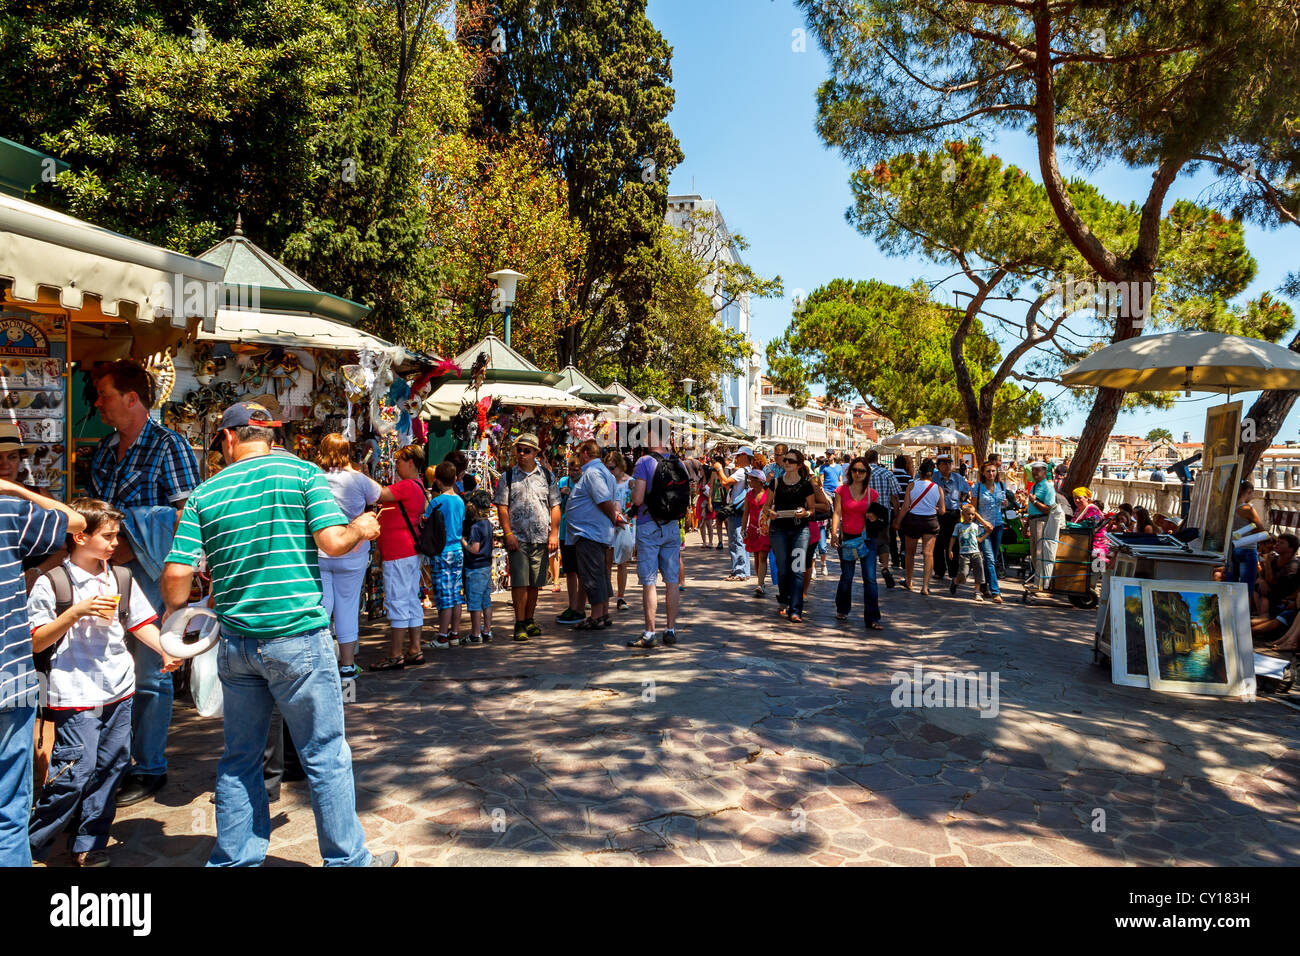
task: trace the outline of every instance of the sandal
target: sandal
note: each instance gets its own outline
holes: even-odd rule
[[[879,631],[883,631],[883,626],[879,621],[868,623],[867,627],[872,630]]]
[[[849,619],[847,614],[839,614],[837,613],[836,617],[837,621],[841,622],[845,622]]]
[[[757,597],[766,597],[766,592],[762,586],[755,587],[754,596]]]
[[[577,631],[587,631],[597,629],[598,625],[596,619],[589,617],[573,625],[571,629]]]
[[[398,669],[403,669],[405,666],[405,661],[403,657],[389,657],[377,663],[369,665],[368,669],[371,671],[384,671]]]
[[[416,666],[424,664],[425,660],[423,652],[421,651],[413,655],[409,654],[404,655],[403,662],[405,666]]]
[[[782,617],[786,617],[788,612],[786,607],[782,607],[777,610],[777,615]]]
[[[906,581],[899,585],[898,586],[902,589],[908,591],[912,591],[912,587],[910,583]]]
[[[790,613],[787,619],[789,623],[796,624],[801,624],[802,620],[801,616],[797,613]]]

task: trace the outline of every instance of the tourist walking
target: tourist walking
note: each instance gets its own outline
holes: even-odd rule
[[[893,516],[899,511],[902,501],[902,491],[898,482],[891,469],[879,466],[879,452],[872,448],[865,454],[864,459],[869,469],[869,485],[877,494],[877,500],[886,510],[885,522],[881,530],[885,545],[890,551],[890,555],[884,560],[877,560],[887,588],[891,589],[896,585],[890,568],[896,543],[896,534],[892,527]],[[897,563],[901,564],[901,555]]]
[[[839,549],[840,577],[836,592],[837,620],[846,621],[852,604],[852,593],[855,571],[859,563],[862,569],[864,618],[866,627],[873,630],[882,630],[878,590],[875,577],[877,558],[877,537],[888,520],[888,512],[879,502],[879,493],[869,485],[870,466],[864,457],[851,459],[843,483],[838,486],[835,496],[831,528],[831,544]]]
[[[87,494],[125,512],[161,506],[180,509],[199,481],[198,463],[187,439],[150,418],[156,390],[149,372],[132,359],[122,359],[90,370],[100,419],[114,431],[100,441],[91,460]],[[166,782],[166,745],[173,704],[173,679],[162,673],[162,659],[144,643],[134,642],[136,689],[132,713],[132,766],[116,797],[118,807],[128,806],[154,795]],[[162,606],[158,573],[171,539],[165,537],[159,553],[148,556],[155,571],[150,574],[123,534],[113,562],[126,565],[152,605]]]
[[[566,514],[568,542],[573,546],[578,575],[591,607],[589,616],[574,625],[574,630],[602,630],[611,626],[608,605],[610,595],[607,550],[612,546],[616,529],[626,523],[626,518],[618,511],[615,501],[616,484],[613,475],[601,460],[599,446],[592,438],[578,444],[577,453],[581,475],[571,491]]]
[[[459,629],[463,604],[462,595],[464,571],[463,529],[466,512],[464,499],[457,491],[457,469],[454,460],[443,460],[435,470],[435,495],[430,501],[423,517],[431,518],[436,510],[440,513],[445,529],[445,542],[440,554],[428,556],[438,612],[438,631],[430,646],[437,649],[460,646]],[[419,660],[407,663],[424,663],[422,654]]]
[[[581,466],[575,458],[567,462],[566,475],[557,482],[560,498],[560,573],[564,576],[568,602],[566,609],[557,616],[557,623],[571,625],[582,622],[586,617],[585,610],[587,600],[578,571],[576,548],[568,534],[567,510],[573,491],[581,477]]]
[[[744,504],[743,518],[745,531],[745,546],[752,559],[757,578],[754,597],[766,597],[765,583],[770,545],[768,527],[764,519],[764,510],[771,494],[766,485],[765,473],[758,468],[751,468],[747,476],[748,489]]]
[[[716,520],[716,514],[714,510],[713,494],[715,486],[711,469],[703,473],[697,492],[695,510],[697,517],[696,523],[701,535],[702,547],[709,548],[714,547],[714,524]],[[722,544],[720,536],[718,544]]]
[[[685,502],[678,499],[684,490],[680,486],[682,475],[681,467],[655,432],[657,444],[651,446],[634,465],[631,501],[636,513],[636,554],[638,579],[642,587],[644,633],[639,638],[628,642],[628,646],[649,648],[655,645],[658,596],[658,578],[662,574],[665,590],[666,627],[662,635],[662,643],[670,647],[677,642],[676,625],[680,600],[681,534],[677,518]],[[717,462],[712,481],[718,481]]]
[[[802,452],[789,449],[780,460],[784,472],[775,480],[772,496],[766,505],[771,549],[776,561],[778,576],[778,614],[797,624],[802,622],[804,579],[809,560],[809,520],[816,509],[816,496]]]
[[[985,462],[981,470],[982,480],[972,488],[972,500],[980,516],[990,525],[990,529],[980,542],[986,592],[994,604],[1002,604],[998,574],[1002,539],[1005,528],[1005,511],[1016,507],[1014,492],[1010,491],[998,476],[998,465],[991,459]]]
[[[212,596],[221,627],[219,671],[224,697],[224,751],[217,765],[216,798],[217,835],[208,866],[261,865],[269,845],[270,817],[262,766],[273,706],[281,711],[308,776],[320,850],[326,866],[394,865],[397,855],[393,850],[376,859],[368,850],[356,809],[351,754],[344,738],[342,692],[318,582],[317,550],[339,557],[380,534],[378,519],[367,511],[349,523],[337,506],[323,473],[314,465],[289,456],[272,454],[268,411],[252,403],[240,403],[225,409],[216,441],[228,466],[198,487],[186,503],[163,574],[163,595],[169,612],[188,604],[194,566],[204,552],[212,573]]]
[[[466,643],[475,645],[492,641],[492,599],[493,531],[490,516],[493,508],[492,499],[486,490],[477,488],[465,496],[465,533],[461,543],[464,555],[463,568],[463,585],[466,607],[470,614],[471,627]]]
[[[558,552],[560,542],[561,496],[559,485],[553,473],[539,462],[540,448],[536,434],[526,432],[519,435],[514,444],[515,463],[502,474],[498,482],[494,500],[507,554],[514,617],[513,640],[522,642],[542,632],[535,619],[538,596],[548,577],[548,557]]]
[[[422,557],[417,549],[418,534],[417,525],[425,511],[427,499],[423,480],[425,456],[419,446],[411,444],[399,449],[395,456],[396,481],[381,493],[379,500],[384,506],[378,516],[379,529],[378,548],[382,566],[385,611],[388,619],[388,656],[368,668],[373,671],[386,671],[423,663],[421,638],[424,621],[424,609],[420,599]]]
[[[904,540],[904,590],[912,590],[916,545],[921,541],[923,572],[920,593],[927,596],[934,565],[934,544],[940,528],[939,521],[945,510],[945,495],[933,480],[934,462],[926,458],[921,464],[914,480],[909,485],[904,506],[894,520],[894,526],[902,532]]]
[[[725,509],[728,544],[730,555],[730,572],[724,580],[731,581],[747,581],[750,575],[749,558],[744,546],[742,515],[744,498],[747,491],[747,475],[754,452],[749,446],[743,446],[736,451],[730,473],[725,472],[719,462],[714,465],[714,480],[722,483],[727,495]]]
[[[330,617],[339,649],[339,673],[342,680],[355,679],[360,673],[354,661],[358,642],[362,591],[371,553],[370,541],[363,540],[350,552],[335,559],[321,551],[318,555],[325,612]],[[380,501],[384,490],[378,483],[354,468],[351,459],[351,445],[340,433],[331,433],[321,438],[315,463],[323,470],[336,503],[347,519],[351,521]]]
[[[913,464],[909,456],[901,454],[895,456],[892,467],[892,473],[900,490],[900,505],[905,500],[907,492],[913,477]],[[899,569],[903,568],[903,561],[902,538],[897,525],[891,520],[889,535],[891,560],[895,567]],[[894,512],[894,518],[898,517],[900,509],[896,508]]]
[[[616,606],[618,610],[627,610],[629,606],[625,597],[626,585],[629,567],[635,557],[636,547],[636,524],[635,509],[632,504],[633,479],[626,469],[627,461],[619,450],[611,450],[606,453],[604,460],[616,480],[616,509],[627,518],[627,523],[616,529],[613,546],[610,552],[610,563],[616,574]]]
[[[951,553],[956,555],[957,563],[950,586],[950,593],[955,595],[960,585],[970,576],[975,584],[974,600],[978,603],[984,602],[984,561],[981,551],[983,542],[992,530],[992,524],[981,516],[973,503],[967,502],[962,505],[959,513],[961,520],[955,527],[950,544]]]
[[[958,561],[954,550],[950,547],[953,530],[961,518],[961,506],[970,496],[970,486],[964,477],[954,470],[952,456],[946,453],[936,456],[936,470],[932,478],[945,494],[945,509],[939,521],[940,529],[935,542],[936,558],[934,578],[937,582],[955,575]]]

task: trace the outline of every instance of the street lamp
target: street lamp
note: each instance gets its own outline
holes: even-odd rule
[[[695,380],[689,377],[681,379],[679,384],[682,386],[686,396],[687,406],[686,411],[691,412],[691,398],[693,387]]]
[[[504,341],[508,347],[511,343],[511,310],[516,297],[518,281],[529,278],[525,275],[509,269],[502,269],[489,274],[488,278],[495,281],[497,285],[492,301],[492,312],[504,312]]]

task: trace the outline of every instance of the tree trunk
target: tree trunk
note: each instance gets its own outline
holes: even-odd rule
[[[1080,483],[1089,483],[1104,454],[1104,450],[1118,416],[1124,393],[1120,389],[1100,388],[1082,432],[1076,452],[1071,462],[1070,471],[1071,476],[1078,476]]]
[[[974,465],[977,470],[981,467],[986,458],[990,439],[990,423],[985,421],[971,422],[970,426],[974,449]]]
[[[1241,475],[1244,479],[1252,473],[1264,451],[1271,445],[1300,393],[1294,390],[1266,390],[1261,393],[1243,418],[1243,428],[1247,427],[1246,422],[1253,421],[1255,440],[1251,442],[1242,442],[1241,447],[1244,458]],[[1288,346],[1291,351],[1300,352],[1300,333],[1296,333]],[[1210,464],[1203,461],[1203,466]]]

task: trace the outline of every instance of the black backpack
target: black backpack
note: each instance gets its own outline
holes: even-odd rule
[[[654,452],[650,453],[657,463],[644,503],[653,519],[659,524],[681,520],[688,513],[690,502],[690,481],[684,465],[676,455],[666,457]]]
[[[50,569],[44,576],[50,580],[55,595],[55,617],[60,616],[76,603],[70,576],[66,567],[61,564]],[[125,633],[127,629],[133,585],[133,580],[130,570],[124,566],[113,566],[112,570],[120,594],[118,616]],[[55,651],[67,643],[70,631],[40,652],[33,652],[34,665],[38,672],[49,676]]]
[[[447,531],[444,518],[441,509],[436,507],[421,519],[418,531],[413,524],[402,502],[398,499],[397,503],[413,540],[417,553],[430,557],[435,557],[441,555],[446,545]]]

